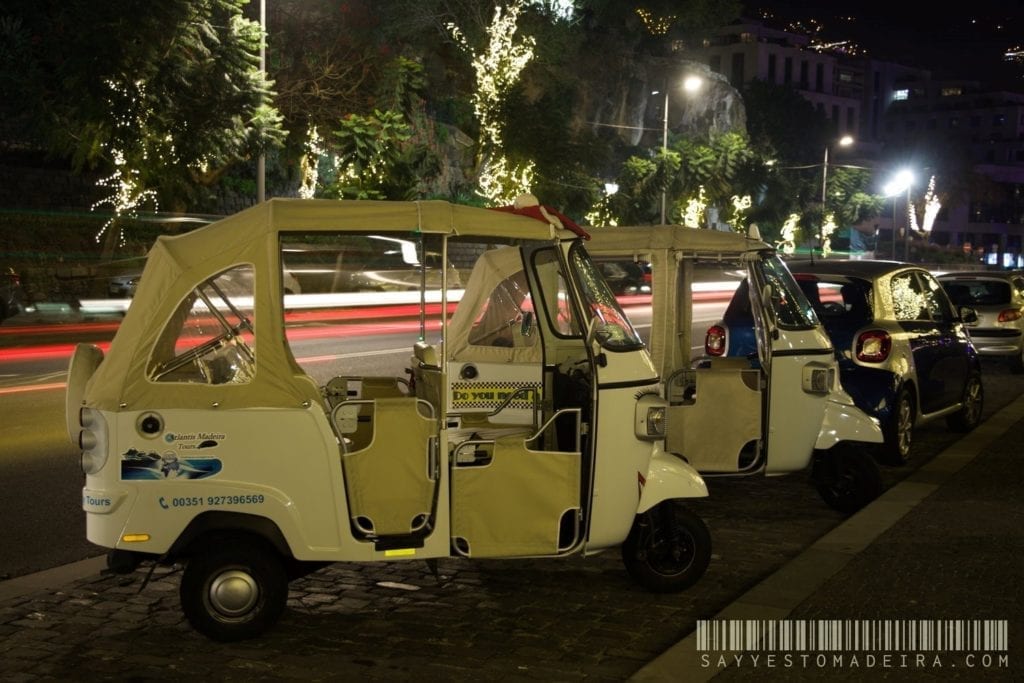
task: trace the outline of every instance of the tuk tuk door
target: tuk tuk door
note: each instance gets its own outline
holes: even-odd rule
[[[447,386],[449,461],[451,472],[451,534],[454,553],[469,557],[538,556],[564,554],[581,547],[583,536],[583,448],[581,438],[583,409],[579,406],[561,407],[552,396],[556,388],[550,372],[545,372],[545,354],[554,354],[556,332],[546,315],[540,316],[541,282],[557,283],[561,278],[557,258],[531,264],[532,275],[527,272],[523,251],[514,246],[486,251],[475,264],[462,298],[448,328]],[[583,351],[582,339],[571,341]]]
[[[810,463],[825,414],[829,392],[835,380],[835,366],[832,347],[814,313],[810,303],[778,256],[767,256],[751,263],[749,270],[751,303],[758,346],[758,354],[766,379],[767,408],[765,415],[766,474],[781,474],[801,470]]]
[[[672,259],[666,259],[663,267],[668,268],[670,277],[665,283],[655,274],[655,288],[659,298],[655,314],[673,316],[676,322],[670,328],[681,341],[680,357],[670,361],[665,393],[669,403],[666,440],[667,450],[681,455],[702,474],[735,474],[756,471],[763,467],[763,428],[764,398],[762,377],[766,370],[746,358],[717,357],[691,368],[689,363],[691,322],[693,318],[692,284],[694,280],[694,264],[687,259],[677,263]],[[678,292],[679,300],[673,307],[671,294]],[[742,296],[746,288],[741,285],[736,296]],[[665,339],[662,343],[667,347],[675,340]],[[748,298],[735,302],[743,307]],[[668,298],[668,305],[659,302]]]

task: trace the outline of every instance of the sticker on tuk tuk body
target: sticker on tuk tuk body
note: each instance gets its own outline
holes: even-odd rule
[[[181,457],[171,449],[162,454],[154,452],[144,452],[131,448],[123,454],[121,462],[121,480],[125,481],[182,479],[191,480],[212,477],[221,471],[223,462],[217,457]]]
[[[542,393],[540,385],[534,382],[516,381],[504,382],[477,383],[471,382],[455,382],[451,383],[452,406],[461,409],[493,409],[517,392],[521,392],[520,396],[511,401],[507,407],[514,409],[529,410],[533,408],[536,401],[540,400]],[[522,391],[530,388],[530,392]]]

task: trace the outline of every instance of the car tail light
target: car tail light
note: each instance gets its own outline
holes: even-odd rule
[[[999,323],[1017,321],[1023,316],[1019,309],[1007,309],[1000,312],[997,319]]]
[[[705,341],[705,351],[708,356],[723,356],[725,352],[726,340],[726,332],[725,328],[719,325],[713,325],[707,330]]]
[[[890,353],[892,345],[892,341],[890,335],[886,332],[882,330],[870,330],[860,334],[857,339],[855,348],[856,352],[856,357],[859,361],[876,363],[885,361]]]

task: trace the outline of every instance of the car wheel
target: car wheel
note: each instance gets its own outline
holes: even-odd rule
[[[858,511],[879,496],[883,490],[883,480],[878,466],[871,454],[864,447],[848,442],[841,442],[827,451],[816,451],[812,474],[813,482],[820,496],[831,508],[844,513],[852,513]]]
[[[968,380],[964,390],[963,404],[960,410],[947,417],[947,424],[950,429],[959,432],[968,432],[972,430],[980,423],[983,407],[983,384],[979,373],[972,373]]]
[[[881,458],[885,463],[898,466],[906,464],[910,455],[916,411],[913,398],[909,389],[905,385],[898,392],[893,411],[883,428],[884,442],[881,449]]]
[[[183,612],[193,627],[202,634],[216,641],[229,642],[256,637],[276,623],[286,605],[288,580],[281,558],[272,548],[259,541],[236,539],[210,546],[189,559],[183,574],[179,592]]]
[[[698,581],[708,568],[711,552],[711,540],[707,527],[701,519],[678,501],[665,500],[646,512],[636,516],[632,529],[621,547],[622,558],[629,575],[646,589],[659,593],[677,592],[686,589]]]

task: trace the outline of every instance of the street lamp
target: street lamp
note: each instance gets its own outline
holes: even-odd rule
[[[261,77],[265,79],[266,73],[266,23],[265,0],[260,0],[260,26],[261,30],[260,43],[260,65]],[[261,151],[257,163],[257,202],[262,203],[265,199],[265,169],[266,159],[265,152]]]
[[[826,144],[824,151],[824,156],[822,168],[822,212],[821,223],[819,231],[819,243],[824,240],[824,236],[826,217],[827,185],[828,163],[830,145]],[[853,137],[849,135],[843,135],[837,142],[838,145],[844,147],[852,145],[854,141]],[[812,255],[813,253],[813,245],[812,247]]]
[[[914,180],[913,175],[909,170],[903,169],[896,174],[883,188],[883,196],[893,198],[892,250],[893,260],[896,260],[896,250],[897,246],[896,233],[896,197],[906,191],[908,208],[910,203],[910,190]],[[905,238],[904,260],[907,260],[909,247],[908,248],[909,237],[908,233]]]
[[[663,120],[663,131],[662,152],[663,160],[667,152],[668,120],[669,90],[667,86],[664,95]],[[683,90],[688,93],[693,93],[698,91],[702,87],[704,79],[696,75],[688,75],[683,82]],[[666,222],[667,192],[667,188],[664,183],[661,198],[660,224],[665,226]],[[652,91],[652,95],[660,94],[659,91]]]

